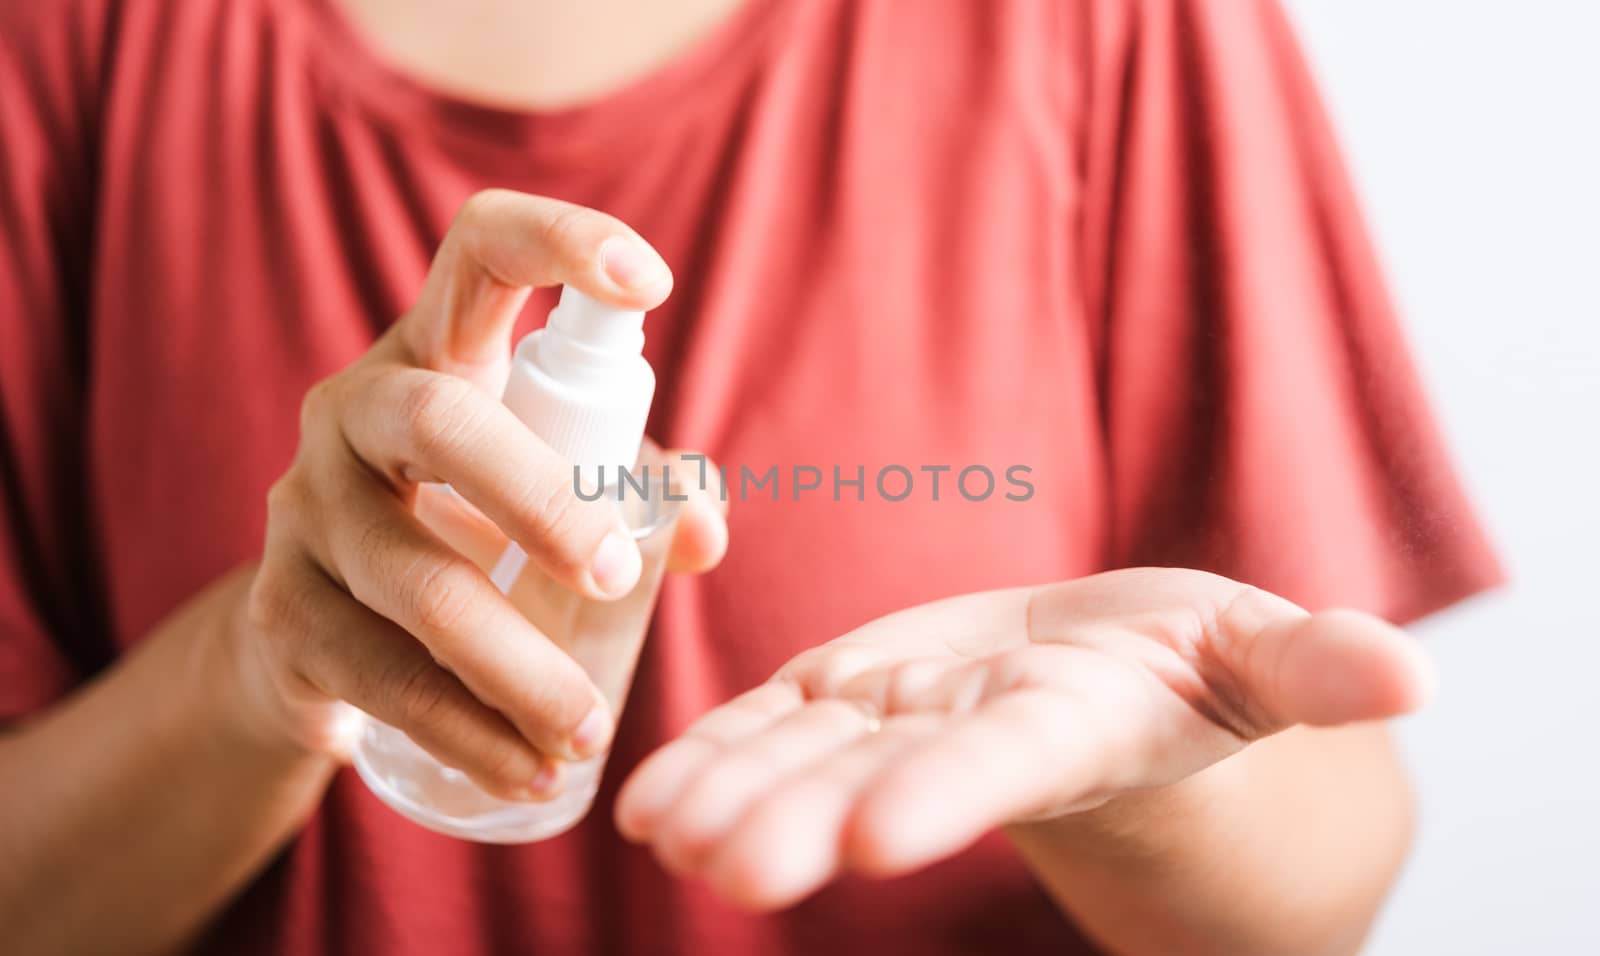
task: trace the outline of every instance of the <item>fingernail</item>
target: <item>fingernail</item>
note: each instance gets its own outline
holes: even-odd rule
[[[613,236],[603,242],[600,252],[602,266],[608,277],[620,287],[631,290],[647,289],[668,279],[671,273],[663,260],[640,240],[621,236]]]
[[[544,760],[528,787],[529,794],[535,799],[541,800],[548,799],[557,793],[561,774],[560,765],[551,760]]]
[[[590,566],[591,575],[598,590],[606,596],[617,597],[627,593],[635,585],[641,572],[642,560],[636,545],[631,538],[617,531],[611,531],[602,541],[595,554]]]
[[[596,705],[582,720],[572,735],[572,745],[575,752],[581,757],[589,757],[599,754],[608,745],[611,732],[611,721],[603,707]]]

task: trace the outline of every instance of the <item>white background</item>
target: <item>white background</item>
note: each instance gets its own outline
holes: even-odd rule
[[[1511,589],[1443,613],[1418,627],[1439,661],[1443,689],[1434,707],[1402,724],[1403,740],[1418,778],[1422,818],[1418,850],[1372,941],[1373,956],[1600,954],[1600,565],[1600,188],[1600,3],[1590,0],[1288,0],[1337,121],[1425,374],[1466,478],[1516,578]]]

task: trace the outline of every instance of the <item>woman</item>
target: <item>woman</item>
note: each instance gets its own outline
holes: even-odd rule
[[[1494,583],[1498,574],[1431,426],[1314,94],[1280,11],[1267,0],[914,3],[775,0],[481,0],[468,6],[393,0],[13,0],[0,6],[1,444],[0,705],[3,709],[0,917],[11,952],[441,953],[536,952],[1353,952],[1403,857],[1410,827],[1404,778],[1379,720],[1421,704],[1428,672],[1400,631],[1345,606],[1404,622]],[[737,474],[792,476],[731,498],[732,551],[714,574],[670,580],[621,726],[576,669],[409,515],[417,481],[449,480],[572,587],[600,596],[627,590],[639,565],[605,510],[572,497],[562,463],[496,405],[508,347],[566,282],[614,304],[649,309],[648,354],[662,381],[650,433],[667,446],[704,449]],[[557,759],[612,748],[611,771],[591,818],[558,840],[512,848],[464,844],[409,825],[341,769],[337,699],[373,712],[501,795],[547,797]],[[698,494],[680,531],[674,565],[705,572],[731,540],[714,495]],[[1027,481],[1022,501],[950,484],[975,465]],[[803,495],[799,466],[833,481]]]

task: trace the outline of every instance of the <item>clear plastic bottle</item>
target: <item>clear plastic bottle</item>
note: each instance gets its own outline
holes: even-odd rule
[[[665,463],[649,454],[639,457],[644,426],[654,388],[654,376],[642,355],[642,313],[608,308],[567,287],[545,329],[532,333],[517,348],[505,403],[547,443],[579,467],[585,496],[592,496],[603,475],[603,499],[619,508],[642,553],[642,572],[633,590],[616,601],[592,601],[547,577],[480,512],[443,485],[422,487],[415,506],[418,518],[452,547],[482,568],[526,617],[584,668],[617,716],[622,710],[660,586],[681,500],[669,487]],[[561,794],[548,802],[505,801],[489,795],[459,771],[443,765],[398,730],[366,716],[353,745],[354,766],[368,787],[392,808],[423,826],[465,839],[501,843],[531,842],[551,837],[578,823],[592,807],[606,755],[567,765]],[[631,463],[631,481],[619,473]]]

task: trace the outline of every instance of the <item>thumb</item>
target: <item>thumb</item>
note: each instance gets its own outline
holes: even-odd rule
[[[1221,616],[1218,630],[1228,637],[1233,669],[1246,698],[1272,731],[1295,724],[1327,726],[1392,717],[1420,709],[1432,695],[1435,679],[1432,663],[1415,640],[1400,629],[1372,615],[1350,610],[1333,610],[1309,614],[1283,600],[1252,588],[1240,596]]]
[[[469,378],[497,393],[504,383],[513,325],[532,288],[568,284],[610,305],[645,310],[661,304],[672,288],[671,272],[659,254],[630,228],[611,216],[568,202],[504,190],[488,190],[472,196],[458,213],[439,248],[416,306],[399,321],[396,331],[416,365]]]

